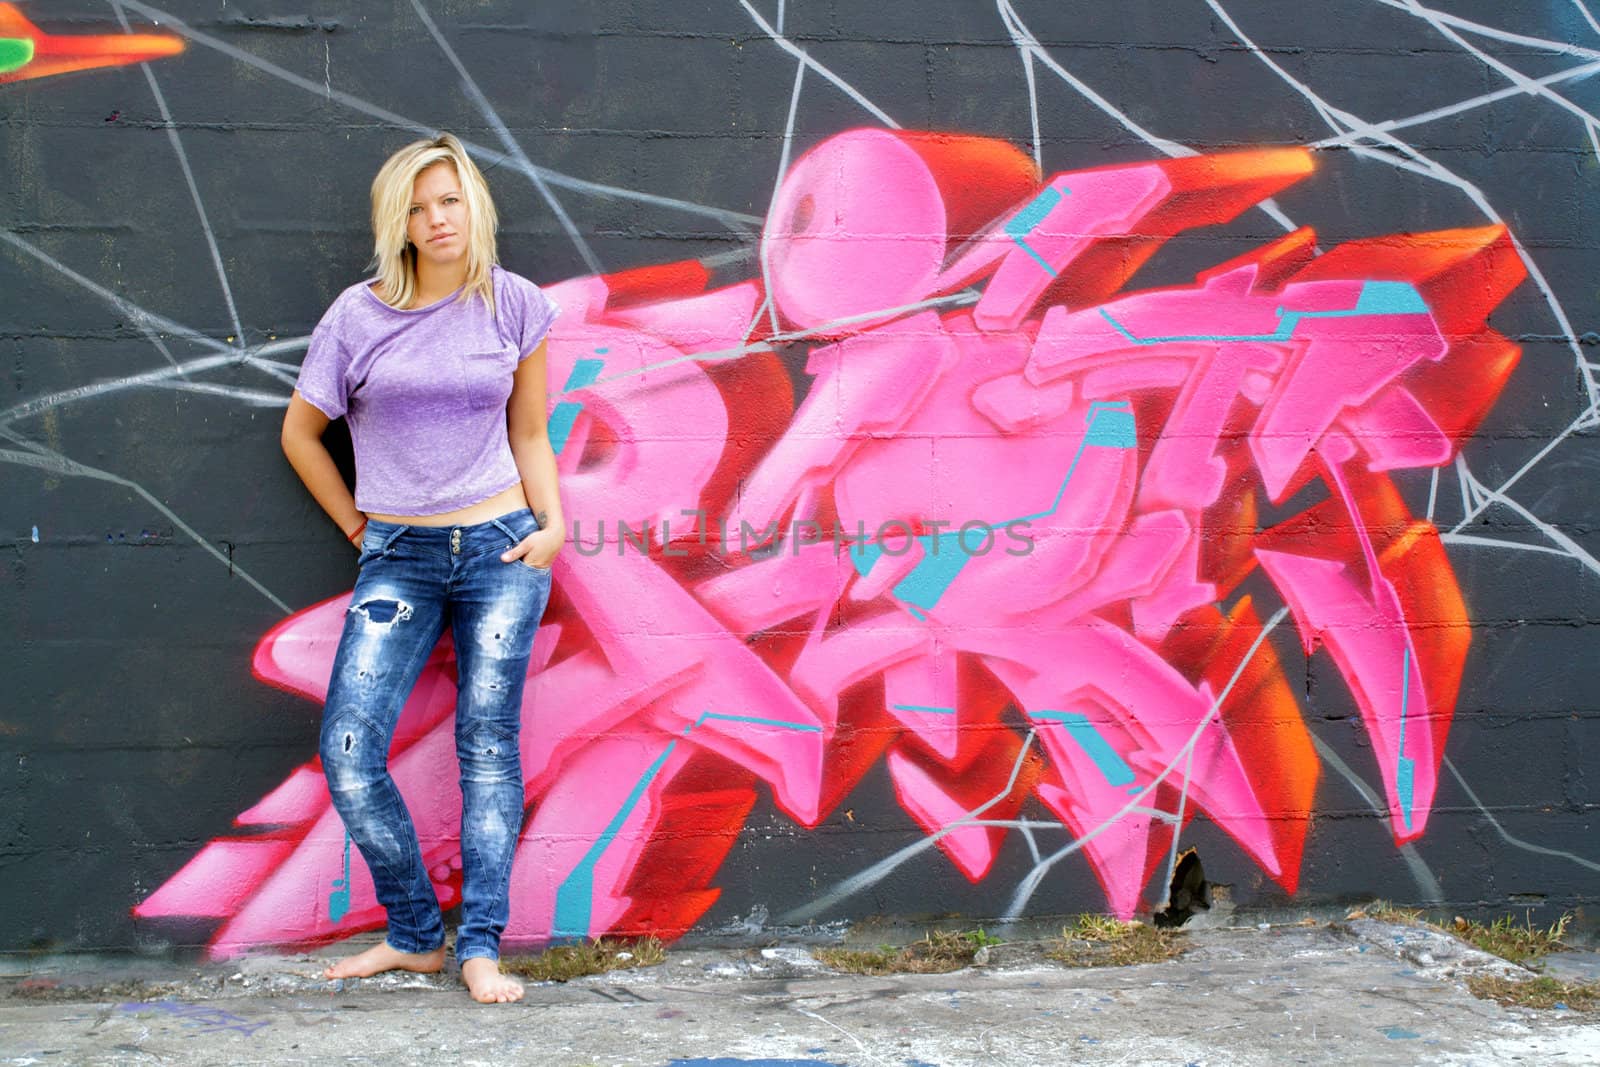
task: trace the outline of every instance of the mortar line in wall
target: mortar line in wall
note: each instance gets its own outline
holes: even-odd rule
[[[0,462],[8,462],[57,473],[83,477],[117,484],[134,491],[200,547],[228,568],[230,575],[237,575],[286,615],[293,614],[291,608],[223,552],[200,535],[169,507],[138,483],[110,472],[79,463],[55,451],[21,437],[8,429],[0,428],[0,436],[31,447],[33,452],[23,453],[0,450]]]

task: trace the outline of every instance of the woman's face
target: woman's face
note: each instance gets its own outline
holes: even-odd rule
[[[414,181],[412,200],[408,210],[407,235],[421,259],[440,265],[450,264],[465,258],[470,224],[469,213],[454,165],[441,163],[429,167],[420,173]]]

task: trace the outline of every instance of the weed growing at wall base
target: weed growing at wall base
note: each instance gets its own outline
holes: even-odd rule
[[[874,949],[856,949],[833,947],[817,949],[813,954],[820,961],[835,969],[849,973],[869,975],[885,975],[895,973],[946,973],[959,970],[972,964],[979,950],[1001,942],[981,930],[964,932],[932,930],[922,939],[902,947],[881,945]]]
[[[1541,1009],[1564,1009],[1578,1011],[1600,1011],[1600,983],[1570,983],[1543,976],[1520,981],[1496,976],[1476,975],[1467,977],[1466,983],[1470,991],[1481,999],[1492,999],[1505,1006]]]
[[[571,945],[555,946],[535,956],[502,957],[501,971],[538,981],[564,982],[578,977],[659,964],[664,960],[666,954],[660,941],[652,936],[633,941],[605,938]]]
[[[1162,930],[1137,921],[1125,922],[1109,916],[1085,914],[1080,916],[1075,924],[1064,929],[1059,942],[1045,951],[1047,957],[1075,967],[1122,966],[1165,961],[1183,953],[1179,940],[1182,934],[1173,930]]]

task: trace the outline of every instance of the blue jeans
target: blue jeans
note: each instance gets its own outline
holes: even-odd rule
[[[463,886],[456,959],[498,958],[499,940],[509,914],[509,876],[525,810],[519,744],[522,693],[533,639],[551,589],[550,571],[518,560],[504,564],[499,555],[540,527],[526,507],[481,524],[436,528],[369,521],[359,562],[360,570],[334,663],[320,737],[320,753],[333,804],[371,871],[377,898],[388,912],[387,943],[403,952],[430,952],[446,940],[440,909],[409,813],[388,771],[388,752],[401,710],[446,625],[452,626],[458,671],[455,735],[463,803],[460,834]]]

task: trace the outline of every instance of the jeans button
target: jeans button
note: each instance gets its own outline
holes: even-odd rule
[[[453,554],[459,554],[461,549],[461,532],[459,528],[453,528],[451,535],[451,550]]]

